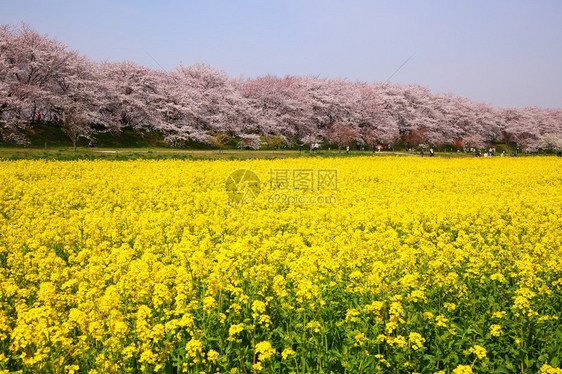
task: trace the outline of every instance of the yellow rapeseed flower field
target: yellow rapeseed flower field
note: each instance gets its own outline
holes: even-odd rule
[[[376,158],[371,157],[228,161],[0,161],[0,372],[45,373],[254,373],[457,373],[561,373],[562,336],[562,160],[552,157],[473,159]],[[226,192],[228,175],[239,169],[250,169],[259,179],[259,189],[239,184],[254,197],[242,205]],[[337,188],[297,190],[297,171],[306,171],[315,187],[322,170],[337,170]],[[271,199],[284,181],[272,183],[272,177],[292,177],[281,192],[306,197],[302,200]]]

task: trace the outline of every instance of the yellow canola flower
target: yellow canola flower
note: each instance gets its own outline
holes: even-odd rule
[[[459,365],[453,370],[453,374],[472,374],[473,372],[472,367],[468,365]]]
[[[191,339],[186,345],[185,349],[186,353],[186,356],[191,358],[195,358],[202,353],[203,347],[202,343],[200,340],[196,339]]]
[[[449,320],[442,315],[438,315],[435,319],[437,327],[438,326],[443,327],[447,327],[447,323]]]
[[[285,349],[284,349],[281,354],[283,359],[285,360],[292,356],[294,356],[296,352],[290,347],[289,347]]]
[[[423,344],[426,340],[422,336],[422,335],[416,332],[413,332],[409,334],[409,341],[411,346],[413,350],[418,350],[422,348],[423,348]]]
[[[555,368],[547,364],[544,364],[540,369],[540,374],[562,374],[562,368]]]
[[[483,347],[479,345],[475,345],[469,349],[469,352],[474,354],[479,359],[484,359],[486,358],[487,350]]]
[[[244,330],[245,326],[242,322],[241,324],[239,324],[231,325],[229,328],[229,338],[233,338],[237,336],[238,334]]]
[[[216,351],[212,349],[207,352],[207,359],[210,361],[215,362],[219,357],[219,353]]]
[[[365,335],[364,333],[357,333],[354,338],[355,341],[354,345],[357,346],[363,346],[368,339]]]
[[[257,355],[258,353],[258,360],[263,361],[267,360],[273,356],[276,352],[276,350],[272,347],[270,342],[266,341],[263,341],[256,344],[254,350]]]
[[[316,321],[309,321],[311,322],[307,323],[306,327],[316,333],[319,333],[321,329],[322,326],[321,326],[320,322]]]
[[[492,324],[491,326],[490,324],[490,335],[493,336],[497,337],[502,335],[502,328],[500,325],[496,324]]]
[[[506,312],[504,311],[498,311],[500,312],[495,312],[492,314],[492,318],[502,319],[505,316]]]
[[[466,336],[466,321],[474,321],[474,330],[487,332],[469,353],[476,366],[436,367],[425,370],[463,373],[486,369],[486,357],[506,354],[516,368],[523,362],[507,343],[526,350],[531,372],[554,372],[541,355],[557,344],[554,332],[562,315],[560,309],[562,246],[562,161],[555,157],[463,159],[372,157],[334,158],[324,157],[268,160],[68,161],[0,161],[0,343],[0,371],[7,367],[16,372],[103,372],[162,371],[171,357],[186,357],[174,370],[189,372],[250,372],[253,353],[246,350],[255,343],[255,370],[296,371],[301,352],[323,352],[326,343],[350,373],[365,370],[358,365],[369,354],[384,353],[375,361],[381,371],[404,366],[404,349],[411,349],[408,369],[420,371],[414,361],[441,338],[445,356]],[[285,203],[272,199],[273,190],[268,178],[284,173],[291,178],[312,170],[313,190],[302,192],[302,196],[334,196],[334,203]],[[253,170],[261,181],[261,190],[255,201],[244,206],[230,200],[224,188],[227,177],[236,169]],[[337,170],[337,187],[318,189],[319,171]],[[306,366],[321,372],[326,356],[306,361]],[[522,334],[527,331],[534,344],[528,347]],[[273,345],[286,348],[277,355]]]

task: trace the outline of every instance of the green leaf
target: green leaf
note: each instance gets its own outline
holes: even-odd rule
[[[436,362],[436,357],[432,355],[426,354],[423,355],[424,359],[432,363]]]
[[[493,373],[497,373],[499,374],[503,373],[507,373],[509,374],[510,372],[507,367],[503,366],[499,366],[499,367],[495,369]]]

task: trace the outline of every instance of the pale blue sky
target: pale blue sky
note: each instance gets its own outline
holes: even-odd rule
[[[28,23],[33,29],[57,39],[96,61],[133,61],[152,68],[160,68],[150,55],[165,69],[170,70],[180,63],[189,64],[204,62],[233,76],[255,77],[270,73],[276,75],[317,75],[324,78],[344,78],[366,82],[385,81],[409,56],[414,55],[403,68],[391,78],[393,83],[426,85],[434,92],[448,92],[499,106],[523,106],[562,107],[562,1],[473,0],[409,1],[232,0],[158,1],[0,0],[0,24]]]

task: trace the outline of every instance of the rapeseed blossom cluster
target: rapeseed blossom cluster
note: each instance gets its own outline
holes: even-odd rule
[[[252,373],[351,372],[378,373],[415,372],[425,373],[560,372],[562,267],[562,160],[555,158],[440,159],[360,157],[230,161],[0,161],[0,372],[67,373]],[[269,201],[269,169],[337,169],[338,187],[334,204],[282,204]],[[226,176],[240,167],[254,171],[263,183],[259,197],[251,204],[240,205],[230,200],[224,190]],[[319,191],[298,191],[307,196]]]

